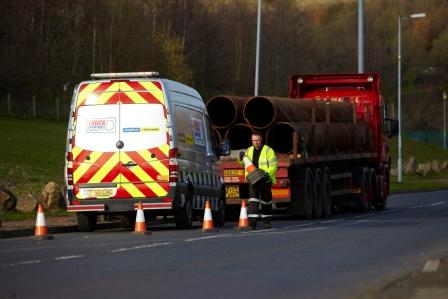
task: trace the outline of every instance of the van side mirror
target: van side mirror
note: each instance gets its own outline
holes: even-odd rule
[[[394,136],[398,135],[398,131],[399,127],[398,120],[392,119],[385,119],[385,123],[387,135],[390,138]]]
[[[226,156],[230,155],[230,151],[231,149],[230,144],[230,140],[228,139],[223,139],[220,145],[219,152],[220,152],[220,156]]]

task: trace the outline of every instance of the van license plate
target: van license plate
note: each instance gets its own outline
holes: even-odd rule
[[[114,188],[89,188],[83,190],[84,196],[84,198],[107,198],[115,196],[116,192],[116,189]]]
[[[229,185],[231,186],[226,186],[226,198],[239,198],[240,196],[239,190],[239,186],[237,185]]]

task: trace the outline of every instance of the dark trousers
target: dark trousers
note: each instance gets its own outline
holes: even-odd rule
[[[272,190],[271,192],[272,183],[264,183],[262,184],[257,184],[253,186],[249,184],[249,201],[248,214],[249,222],[255,223],[261,216],[262,222],[269,223],[272,217]],[[261,204],[261,208],[260,215],[258,209],[260,203]]]

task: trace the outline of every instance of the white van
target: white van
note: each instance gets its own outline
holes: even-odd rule
[[[169,80],[157,78],[158,72],[140,72],[138,73],[120,73],[92,74],[92,80],[82,82],[75,88],[71,106],[66,151],[65,177],[67,212],[77,212],[79,231],[90,231],[95,229],[98,215],[118,215],[124,227],[130,227],[135,219],[135,210],[138,202],[143,202],[143,209],[152,215],[174,215],[177,227],[190,227],[195,216],[202,215],[206,200],[210,201],[214,220],[217,226],[225,222],[226,207],[223,174],[219,162],[219,155],[229,155],[229,145],[226,140],[222,145],[217,145],[212,138],[210,121],[203,100],[197,91],[183,84]]]

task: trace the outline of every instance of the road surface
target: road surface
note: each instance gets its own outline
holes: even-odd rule
[[[356,297],[368,290],[417,268],[422,267],[429,258],[448,253],[448,191],[395,195],[390,197],[388,209],[382,212],[373,212],[365,214],[341,213],[327,219],[307,221],[281,217],[273,220],[273,229],[241,232],[233,229],[233,223],[229,223],[218,232],[204,233],[199,230],[199,225],[193,230],[178,230],[169,225],[148,228],[153,232],[151,236],[136,236],[127,231],[116,229],[104,230],[91,233],[78,233],[56,234],[54,240],[36,241],[29,238],[0,239],[0,298],[140,298],[205,298],[341,298]]]

